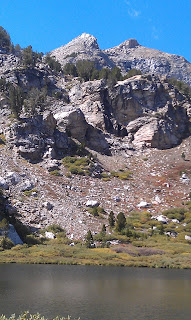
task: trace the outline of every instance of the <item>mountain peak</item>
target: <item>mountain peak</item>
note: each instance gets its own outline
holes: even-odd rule
[[[127,40],[120,45],[124,45],[129,48],[136,48],[134,47],[139,46],[139,44],[137,40],[135,39],[129,39]]]
[[[80,48],[81,50],[94,49],[99,49],[99,44],[98,46],[97,40],[94,36],[87,33],[82,33],[82,34],[75,38],[66,45],[67,46],[74,46],[78,47],[78,51]]]

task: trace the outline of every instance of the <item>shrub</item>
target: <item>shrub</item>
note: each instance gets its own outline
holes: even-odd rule
[[[31,234],[30,228],[18,220],[14,219],[13,224],[22,241],[25,242],[26,240],[26,236],[30,234]]]
[[[49,172],[51,173],[49,174],[56,176],[61,176],[61,174],[59,170],[54,170]]]
[[[0,222],[0,229],[4,230],[8,230],[9,228],[9,223],[6,218],[3,218]]]
[[[178,80],[174,78],[169,78],[168,81],[168,83],[172,84],[175,88],[176,88],[182,93],[190,99],[191,97],[191,87],[189,85],[182,81]]]
[[[0,145],[1,145],[5,144],[6,140],[4,134],[0,134]]]
[[[83,157],[69,157],[69,156],[62,159],[62,163],[63,163],[65,167],[67,167],[70,173],[78,175],[89,175],[90,173],[90,168],[91,162],[89,158]]]
[[[31,196],[34,192],[35,193],[39,192],[35,189],[30,189],[32,190],[27,190],[23,191],[23,194],[27,196]]]
[[[141,75],[142,73],[140,70],[136,69],[130,69],[127,73],[123,78],[123,79],[127,79],[136,75]]]
[[[3,237],[0,241],[0,247],[2,247],[2,249],[11,249],[14,245],[14,244],[10,239],[5,236],[6,237]]]
[[[60,226],[56,224],[53,224],[49,226],[46,228],[46,231],[53,232],[55,234],[61,233],[66,231]]]
[[[85,175],[85,171],[79,167],[75,165],[73,165],[68,168],[71,174],[80,175]]]
[[[77,70],[75,65],[71,63],[67,63],[64,67],[63,72],[64,70],[64,74],[69,75],[76,77],[78,75]]]
[[[118,171],[111,171],[111,175],[114,177],[116,177],[122,180],[127,180],[131,178],[131,176],[132,172],[128,170],[124,171],[122,170]]]
[[[184,220],[185,216],[185,213],[188,211],[184,208],[172,208],[174,209],[169,209],[162,212],[162,214],[166,216],[170,219],[176,219],[180,221]]]
[[[25,242],[29,245],[33,245],[40,244],[42,242],[41,239],[37,238],[35,235],[29,234],[31,235],[26,235]]]
[[[90,208],[89,207],[88,212],[94,216],[94,217],[98,216],[102,217],[103,216],[101,215],[106,213],[103,207],[98,207],[100,206],[96,207]]]

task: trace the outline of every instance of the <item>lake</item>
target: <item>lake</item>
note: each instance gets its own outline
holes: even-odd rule
[[[51,319],[57,315],[64,316],[71,315],[72,318],[81,318],[81,320],[178,320],[191,320],[191,270],[178,270],[135,268],[80,266],[42,265],[31,265],[5,264],[0,266],[0,313],[9,316],[13,313],[19,314],[21,311],[28,310],[32,313],[38,312]]]

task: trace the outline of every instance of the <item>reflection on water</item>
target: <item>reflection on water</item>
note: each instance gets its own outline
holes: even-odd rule
[[[191,319],[191,270],[171,270],[136,268],[104,267],[80,266],[35,265],[17,265],[0,265],[0,314],[4,313],[8,316],[13,313],[17,314],[24,310],[28,310],[32,313],[39,312],[49,318],[55,317],[56,315],[65,316],[70,315],[77,318],[79,317],[83,320],[139,320],[186,320]]]

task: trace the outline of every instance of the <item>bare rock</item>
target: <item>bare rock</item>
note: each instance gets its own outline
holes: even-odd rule
[[[146,202],[147,201],[142,201],[136,206],[141,209],[142,208],[147,208],[151,207],[151,204]]]
[[[22,183],[21,183],[19,187],[20,191],[24,192],[22,191],[28,191],[34,188],[34,185],[32,181],[31,183],[31,181],[27,179],[28,180],[26,180]]]
[[[0,177],[0,188],[6,190],[9,188],[9,187],[6,181],[3,177]]]
[[[46,209],[48,210],[52,210],[53,206],[50,202],[46,201],[41,205]]]
[[[12,224],[10,224],[9,227],[9,229],[7,233],[7,236],[14,244],[15,245],[21,244],[22,246],[23,242],[17,232]]]
[[[54,234],[54,233],[46,231],[45,233],[45,237],[49,239],[55,239],[56,237]]]

